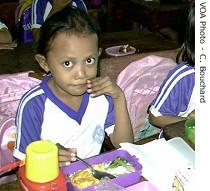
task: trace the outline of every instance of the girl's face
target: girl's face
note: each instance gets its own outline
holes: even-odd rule
[[[98,56],[99,58],[100,52],[98,46],[98,39],[96,34],[84,34],[80,35],[74,34],[68,34],[64,32],[58,34],[52,42],[50,46],[50,49],[45,60],[46,64],[45,71],[50,71],[53,77],[53,78],[49,83],[50,85],[57,95],[66,95],[79,96],[83,94],[87,89],[87,80],[90,79],[95,78],[97,74]]]

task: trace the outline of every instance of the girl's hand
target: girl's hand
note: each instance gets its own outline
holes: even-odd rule
[[[115,117],[115,125],[113,133],[110,136],[111,141],[113,145],[117,148],[121,147],[120,146],[120,143],[124,142],[128,142],[133,143],[133,132],[127,108],[127,104],[126,99],[124,93],[119,86],[115,83],[111,81],[109,77],[98,77],[100,78],[90,79],[92,80],[87,80],[87,92],[91,94],[92,97],[95,97],[104,94],[111,96],[113,100]]]
[[[123,94],[123,93],[119,86],[117,86],[117,84],[111,81],[110,77],[106,76],[107,77],[101,77],[90,80],[87,80],[87,92],[91,94],[92,97],[95,97],[104,94],[112,96],[113,99],[119,99]]]
[[[76,161],[76,158],[77,150],[74,148],[65,149],[59,148],[58,152],[59,166],[61,167],[66,166],[71,164],[71,162]]]

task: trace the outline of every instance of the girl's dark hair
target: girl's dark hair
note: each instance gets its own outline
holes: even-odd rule
[[[189,65],[194,66],[195,64],[195,7],[194,2],[190,7],[187,19],[186,32],[185,37],[185,41],[181,48],[180,52],[177,55],[176,60],[178,64],[180,57],[182,61],[187,62],[188,62]]]
[[[38,42],[37,51],[38,53],[44,55],[45,57],[48,51],[49,51],[50,47],[52,41],[58,33],[64,32],[71,33],[95,34],[97,34],[98,38],[98,44],[99,46],[100,38],[100,30],[97,24],[90,18],[86,12],[75,7],[73,7],[67,6],[67,7],[48,18],[43,24],[40,30],[40,34]]]

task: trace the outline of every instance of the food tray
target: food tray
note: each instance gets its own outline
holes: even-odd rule
[[[142,182],[141,182],[137,184],[130,186],[127,188],[126,187],[126,191],[158,191],[158,189],[152,184],[148,181],[144,181]]]
[[[127,151],[123,150],[119,149],[121,150],[116,150],[108,152],[86,159],[86,161],[93,165],[96,164],[103,163],[107,163],[116,159],[117,156],[122,157],[126,159],[135,169],[135,172],[132,172],[128,174],[114,178],[113,180],[112,178],[112,182],[117,184],[123,187],[127,187],[134,184],[138,183],[140,181],[142,170],[142,166],[138,161],[138,160],[135,156],[131,156]],[[62,170],[66,176],[70,175],[79,170],[82,170],[87,168],[84,164],[79,161],[77,161],[68,166],[62,168]],[[69,178],[67,178],[68,182],[67,181],[69,191],[79,191],[79,189],[74,188],[71,183]],[[82,190],[84,191],[92,191],[94,187],[95,186],[92,186],[85,189]]]

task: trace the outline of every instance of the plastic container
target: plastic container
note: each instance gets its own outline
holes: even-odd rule
[[[93,164],[106,163],[107,163],[114,160],[115,158],[119,156],[124,158],[135,168],[135,172],[130,173],[125,175],[114,178],[112,181],[113,182],[123,187],[127,187],[134,184],[138,183],[140,181],[142,170],[142,166],[138,161],[138,160],[135,156],[131,156],[127,151],[123,150],[116,150],[108,152],[107,152],[103,154],[99,155],[86,159],[86,161],[93,165]],[[79,170],[82,170],[87,168],[84,164],[79,161],[77,161],[68,166],[62,168],[62,171],[68,176]],[[79,191],[79,189],[74,188],[71,183],[69,177],[68,179],[68,190],[71,191]],[[92,186],[85,189],[82,190],[84,191],[89,191],[93,190],[94,186]]]
[[[66,178],[64,174],[60,171],[58,177],[57,177],[51,181],[43,183],[33,182],[26,178],[25,173],[25,165],[23,166],[21,166],[18,171],[18,177],[20,186],[20,190],[23,191],[67,191],[67,187]]]
[[[126,187],[126,191],[159,191],[155,186],[148,181],[145,181],[141,182],[137,184],[131,186],[127,188]]]
[[[195,144],[195,118],[190,118],[186,120],[185,125],[185,134],[190,141],[194,144]]]
[[[123,187],[113,182],[112,181],[110,178],[106,177],[104,177],[100,182],[99,184],[95,185],[92,191],[126,191],[126,188]]]
[[[190,166],[194,168],[195,166],[195,151],[180,137],[177,137],[173,138],[167,141],[168,145],[172,147],[172,148],[176,150],[177,153],[180,153],[183,158],[187,161],[189,161],[188,164]]]
[[[58,158],[58,150],[56,146],[56,145],[49,141],[41,140],[33,142],[27,146],[26,150],[26,154],[25,171],[26,178],[33,182],[43,183],[48,182],[58,177],[59,173]]]

